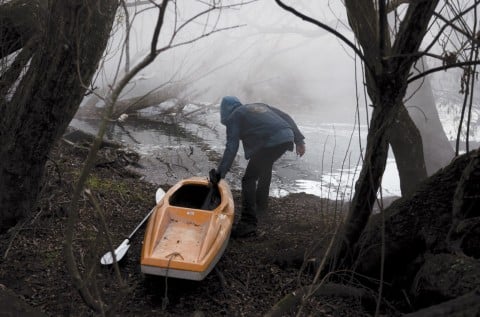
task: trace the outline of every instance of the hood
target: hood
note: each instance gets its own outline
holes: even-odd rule
[[[220,107],[221,124],[225,125],[228,118],[234,110],[238,107],[242,105],[242,104],[237,97],[233,96],[227,96],[222,99]]]

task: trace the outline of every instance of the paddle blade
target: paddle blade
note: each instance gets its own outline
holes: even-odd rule
[[[158,204],[164,196],[165,195],[165,191],[161,188],[158,188],[156,192],[156,203]]]
[[[128,250],[130,246],[130,239],[144,223],[150,216],[155,209],[155,206],[148,214],[134,230],[127,239],[125,239],[115,250],[113,255],[112,252],[108,252],[102,256],[100,261],[102,265],[110,265],[114,263],[116,257],[116,261],[119,262],[124,256]],[[161,201],[165,194],[165,190],[158,188],[155,197],[157,205]],[[115,254],[115,259],[114,257]]]
[[[114,252],[117,263],[118,262],[122,259],[128,250],[130,246],[129,241],[129,239],[125,239],[115,250]],[[110,265],[114,263],[114,257],[112,253],[113,252],[108,252],[102,256],[101,261],[100,261],[102,265]]]

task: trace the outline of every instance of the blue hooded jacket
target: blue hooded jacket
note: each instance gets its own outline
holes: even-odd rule
[[[304,137],[291,117],[287,114],[278,109],[262,103],[256,103],[243,105],[238,98],[231,96],[223,97],[220,108],[221,123],[225,125],[227,130],[227,138],[226,147],[221,161],[218,167],[218,171],[223,178],[228,171],[236,156],[239,146],[239,141],[242,140],[246,160],[248,159],[259,150],[266,147],[272,147],[284,143],[292,142],[292,146],[289,150],[293,150],[293,143],[298,144],[303,144]]]
[[[226,122],[231,113],[238,107],[242,105],[238,98],[233,96],[227,96],[222,99],[220,107],[221,123],[226,126]]]

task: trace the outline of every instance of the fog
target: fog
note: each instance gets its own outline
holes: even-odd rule
[[[143,94],[170,81],[182,81],[187,83],[180,95],[191,101],[217,103],[224,95],[235,95],[243,102],[265,102],[300,116],[307,115],[312,119],[324,122],[354,122],[356,102],[355,91],[355,62],[352,52],[331,34],[301,20],[277,6],[274,1],[260,1],[235,8],[222,10],[220,15],[212,14],[197,23],[193,23],[179,33],[176,43],[196,37],[203,31],[238,26],[234,28],[214,33],[191,44],[171,49],[158,56],[157,60],[137,77],[143,79],[136,81],[125,90],[128,96]],[[148,52],[157,12],[153,9],[142,13],[135,17],[130,36],[131,63],[133,64]],[[335,8],[324,2],[308,9],[320,20],[330,22],[345,34],[351,33],[337,21],[344,20],[344,7],[340,4]],[[110,54],[102,76],[111,83],[121,55],[117,48],[124,39],[124,26],[119,25],[111,44]],[[170,38],[174,19],[173,8],[169,8],[158,48],[166,44]],[[177,22],[198,12],[189,4],[189,8],[178,8]],[[130,15],[134,16],[134,9],[130,9]]]
[[[206,124],[183,127],[193,135],[201,135],[211,150],[221,154],[224,146],[224,129],[218,127],[218,104],[224,95],[236,95],[243,103],[264,102],[289,112],[307,138],[308,151],[299,165],[294,154],[283,157],[278,164],[281,168],[274,170],[276,183],[271,194],[280,196],[286,191],[299,190],[323,196],[322,190],[328,187],[327,196],[334,187],[343,191],[334,195],[350,196],[354,180],[358,175],[361,154],[364,150],[367,127],[366,114],[369,102],[363,87],[362,67],[350,48],[333,35],[286,12],[271,0],[256,2],[211,13],[181,29],[172,45],[202,37],[189,44],[176,47],[160,54],[153,64],[143,70],[124,91],[122,98],[141,96],[159,87],[181,87],[176,94],[187,102],[212,104],[205,117]],[[149,52],[151,39],[158,13],[155,9],[142,11],[143,7],[136,11],[132,7],[129,12],[130,18],[135,17],[130,34],[130,56],[132,66]],[[353,42],[353,35],[345,23],[345,9],[340,1],[320,1],[307,8],[302,1],[295,1],[295,8],[336,29]],[[113,85],[115,74],[121,74],[125,56],[121,48],[125,38],[124,16],[120,16],[102,69],[95,86]],[[178,159],[177,145],[181,143],[184,148],[204,147],[194,142],[174,140],[171,151],[156,146],[162,136],[163,131],[138,131],[136,126],[126,133],[123,127],[117,131],[118,140],[130,139],[141,140],[142,149],[149,147],[148,156],[156,159],[160,154],[171,153],[171,158]],[[169,8],[157,49],[167,45],[177,27],[202,10],[202,1],[179,2],[186,7]],[[455,138],[457,122],[450,119],[450,107],[460,104],[458,100],[451,103],[450,92],[458,93],[458,75],[452,83],[446,81],[452,74],[441,73],[434,84],[442,89],[442,124],[451,140]],[[395,161],[390,157],[383,180],[384,195],[398,195],[399,189]],[[407,95],[409,112],[420,113],[421,123],[426,127],[425,110],[418,111],[424,103],[410,97],[419,90],[412,85]],[[162,171],[155,161],[149,171]],[[238,154],[238,166],[245,166],[243,158]],[[207,167],[192,172],[204,175]],[[232,176],[230,180],[234,187],[239,179]],[[357,120],[357,104],[360,111],[360,126]],[[204,132],[205,125],[212,128]],[[144,132],[153,137],[143,137]],[[431,30],[427,38],[436,32]],[[209,158],[197,159],[206,162]]]

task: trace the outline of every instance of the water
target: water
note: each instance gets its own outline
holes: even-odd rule
[[[196,111],[186,119],[177,120],[176,114],[161,115],[163,105],[143,110],[138,115],[128,117],[125,122],[111,123],[106,138],[123,144],[140,153],[142,157],[139,163],[144,167],[138,170],[147,181],[158,184],[173,184],[181,179],[192,176],[207,176],[210,169],[216,167],[223,153],[225,140],[225,127],[219,123],[218,105],[209,106],[202,110],[192,105],[184,109],[184,113]],[[361,167],[360,152],[365,146],[366,126],[357,126],[353,124],[316,122],[313,117],[293,115],[300,129],[305,136],[307,151],[301,159],[293,152],[288,152],[274,164],[270,194],[277,197],[296,192],[303,192],[331,199],[350,199],[353,186]],[[393,158],[389,158],[385,175],[383,179],[383,196],[400,195],[398,176]],[[241,146],[236,160],[226,178],[232,188],[239,189],[242,174],[247,162],[243,156],[243,150]],[[91,133],[96,133],[98,120],[82,120],[74,119],[70,125]]]

